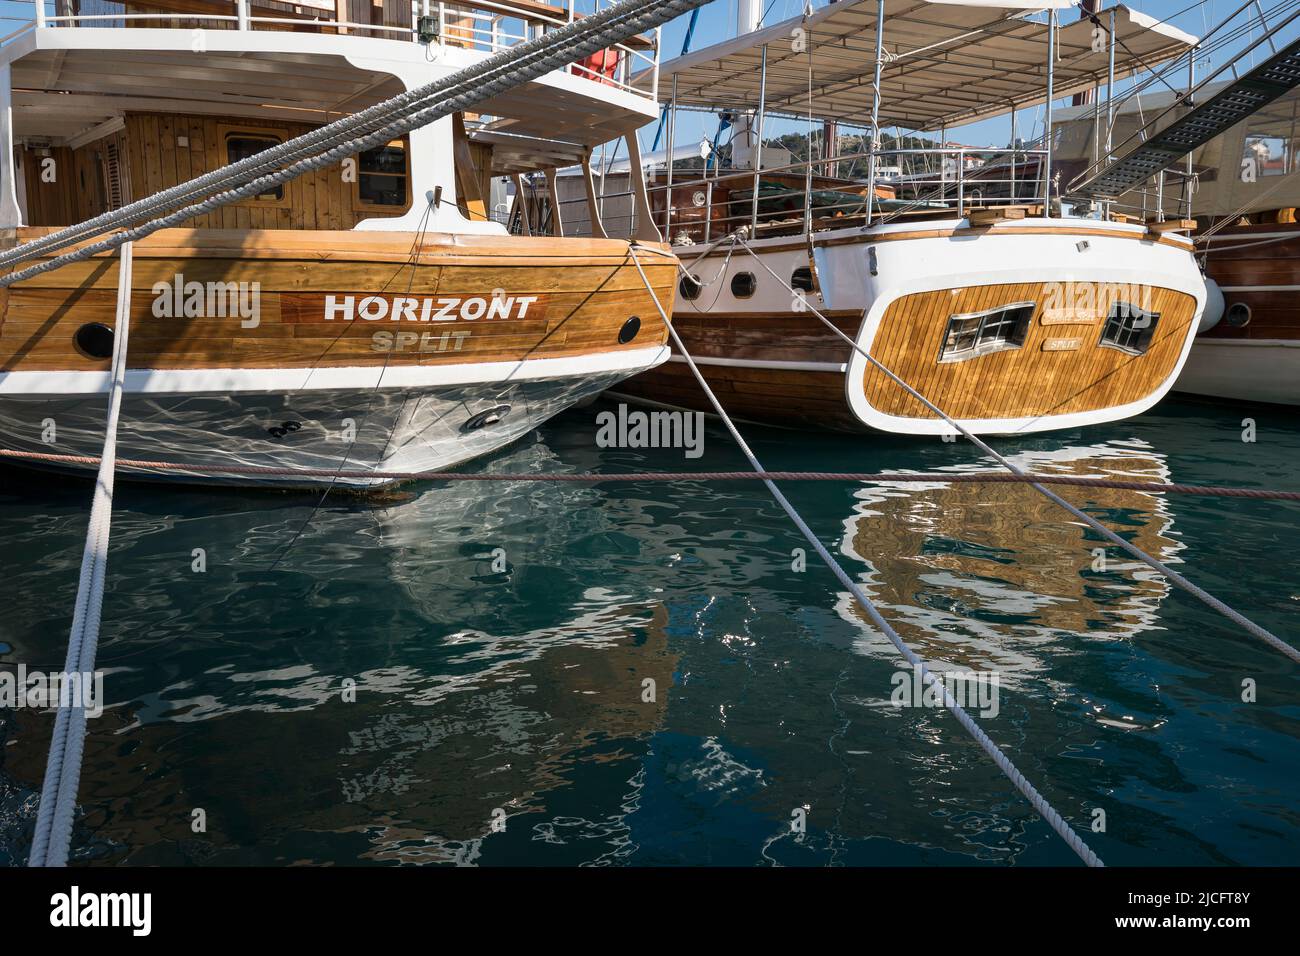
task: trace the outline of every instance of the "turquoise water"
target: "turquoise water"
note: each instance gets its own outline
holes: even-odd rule
[[[842,864],[987,865],[1073,864],[1075,858],[945,711],[889,704],[899,658],[814,555],[795,571],[798,535],[758,483],[609,484],[428,485],[380,508],[341,498],[184,491],[138,484],[119,488],[99,659],[109,705],[88,738],[73,862],[92,864]],[[998,713],[980,723],[1108,864],[1293,864],[1300,856],[1300,693],[1295,665],[1111,548],[1104,570],[1094,570],[1095,537],[1022,486],[786,484],[788,497],[911,644],[940,666],[998,674]],[[1077,489],[1063,494],[1286,639],[1300,641],[1300,505]],[[1300,425],[1291,412],[1171,401],[1132,422],[996,443],[1024,465],[1072,473],[1299,489]],[[89,484],[0,473],[0,661],[61,667],[84,537]],[[721,429],[710,426],[703,456],[595,447],[597,406],[570,412],[477,467],[531,472],[732,469],[744,464]],[[768,468],[978,470],[989,465],[967,444],[745,429]],[[25,861],[52,719],[29,709],[0,713],[0,863]],[[1256,419],[1257,441],[1242,442],[1243,415]],[[206,572],[193,571],[193,548],[206,550]],[[1257,701],[1242,702],[1243,680],[1255,683]]]

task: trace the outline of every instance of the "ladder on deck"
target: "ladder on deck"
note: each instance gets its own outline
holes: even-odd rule
[[[1197,148],[1300,85],[1300,41],[1300,37],[1207,100],[1121,156],[1095,171],[1086,171],[1069,184],[1066,194],[1096,200],[1115,200],[1161,172]],[[1169,109],[1174,109],[1193,98],[1190,93]],[[1169,110],[1147,125],[1156,126]]]

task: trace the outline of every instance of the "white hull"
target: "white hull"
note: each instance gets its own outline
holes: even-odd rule
[[[290,393],[128,394],[124,399],[117,443],[118,474],[138,478],[240,486],[372,488],[402,480],[396,473],[450,469],[503,447],[574,404],[590,398],[625,377],[625,371],[564,378],[379,390],[325,390]],[[105,407],[104,396],[45,397],[12,394],[0,396],[0,446],[41,455],[99,456],[103,443]],[[120,464],[124,460],[181,462],[194,470],[151,470]],[[231,466],[283,469],[281,475],[223,474],[209,469]],[[479,412],[509,406],[499,421],[475,428],[466,426]],[[21,463],[66,470],[93,471],[95,465],[8,459]],[[300,469],[325,469],[326,475],[294,475]],[[333,477],[333,472],[369,472],[369,476]]]
[[[947,435],[952,427],[911,400],[902,400],[896,384],[869,390],[867,353],[899,366],[892,369],[976,434],[1018,434],[1099,424],[1141,414],[1168,393],[1186,361],[1207,300],[1207,287],[1187,239],[1150,234],[1144,226],[1061,218],[1010,220],[976,229],[956,218],[888,224],[865,231],[855,227],[816,233],[814,253],[821,293],[799,298],[788,287],[809,264],[807,247],[797,236],[753,240],[751,250],[716,251],[691,267],[701,286],[696,298],[679,296],[675,310],[677,330],[734,417],[770,424],[914,435]],[[1029,298],[1037,311],[1021,344],[957,362],[941,358],[943,319],[963,310],[942,300],[946,294],[997,305]],[[1167,329],[1157,361],[1144,351],[1132,353],[1134,362],[1156,362],[1119,374],[1118,350],[1103,347],[1107,300],[1140,303],[1148,295],[1162,297]],[[621,387],[619,391],[668,406],[690,405],[696,392],[674,356],[670,365]],[[814,316],[808,306],[822,310],[858,351]],[[904,299],[927,297],[934,304],[915,308]]]
[[[1225,339],[1197,338],[1175,387],[1180,392],[1241,401],[1295,405],[1300,404],[1300,341],[1280,339]]]
[[[856,339],[858,347],[870,352],[888,306],[902,296],[930,291],[1000,283],[1099,283],[1155,286],[1184,292],[1197,300],[1191,328],[1197,327],[1206,302],[1206,285],[1192,253],[1179,248],[1110,235],[1075,235],[1054,233],[1064,225],[1087,231],[1087,220],[1044,219],[1015,221],[1016,232],[999,236],[995,226],[979,236],[920,238],[885,242],[818,246],[816,254],[824,301],[830,309],[865,307],[865,316]],[[1010,434],[1079,427],[1132,417],[1152,407],[1171,389],[1192,347],[1193,335],[1189,334],[1174,368],[1157,388],[1136,401],[1079,412],[1022,417],[962,419],[960,424],[977,434]],[[888,415],[873,407],[860,387],[868,362],[856,349],[850,356],[845,377],[846,399],[856,416],[868,427],[895,433],[930,435],[949,433],[951,429],[944,421]],[[917,232],[918,226],[905,224],[882,227],[878,234]],[[1110,232],[1129,230],[1140,236],[1145,228],[1106,224]],[[1042,235],[1025,234],[1022,230],[1038,228]]]

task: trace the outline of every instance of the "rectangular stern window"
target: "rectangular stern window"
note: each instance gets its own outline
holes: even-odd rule
[[[976,313],[954,314],[949,318],[942,344],[939,363],[957,362],[1000,351],[1019,348],[1023,346],[1036,306],[1034,302],[1019,302]]]
[[[227,163],[233,163],[246,159],[263,151],[279,145],[284,141],[284,137],[276,132],[268,130],[264,132],[240,130],[226,133],[224,137],[227,155]],[[269,202],[281,202],[284,198],[284,187],[281,183],[254,197],[256,201]]]
[[[357,198],[360,205],[369,206],[404,207],[407,203],[408,164],[406,146],[404,140],[395,140],[384,146],[378,147],[361,153],[358,158],[358,179]]]
[[[1112,348],[1134,355],[1145,354],[1151,343],[1160,315],[1159,313],[1147,311],[1125,302],[1115,302],[1104,325],[1099,345],[1103,347]]]

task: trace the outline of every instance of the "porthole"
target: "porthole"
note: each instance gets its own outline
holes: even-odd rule
[[[753,296],[756,290],[757,283],[754,274],[750,272],[741,272],[732,277],[731,284],[732,295],[738,298],[748,298]]]
[[[114,342],[114,333],[112,329],[101,323],[87,323],[78,328],[74,335],[74,346],[85,356],[95,359],[107,359],[112,357]]]
[[[697,276],[693,275],[687,275],[682,277],[679,283],[679,292],[682,298],[689,301],[697,299],[703,288]]]
[[[483,411],[476,414],[466,421],[462,427],[462,431],[467,432],[478,430],[484,427],[498,423],[505,418],[512,407],[507,404],[502,404]]]
[[[641,321],[638,316],[631,316],[626,321],[621,328],[618,334],[618,340],[619,344],[627,344],[634,340],[639,332],[641,325]]]
[[[1246,303],[1238,302],[1228,307],[1224,316],[1224,324],[1231,328],[1243,328],[1250,323],[1252,315],[1250,307]]]
[[[706,193],[703,191],[694,191],[691,198],[692,205],[697,208],[705,206],[707,199]]]
[[[814,289],[812,273],[810,267],[801,267],[794,270],[791,277],[790,284],[794,289],[812,293]]]

